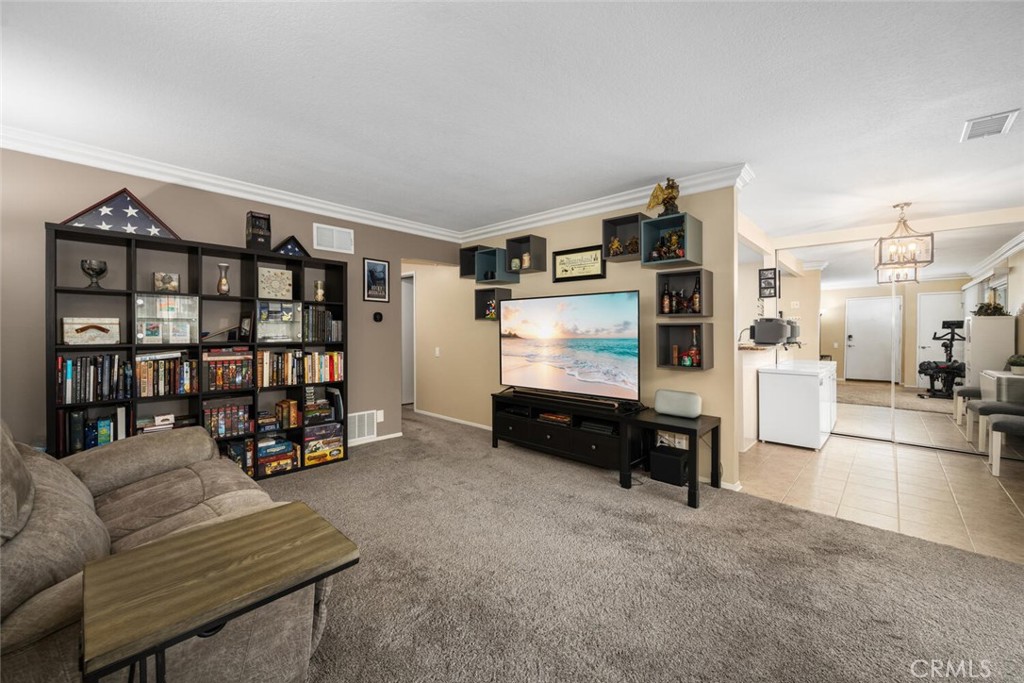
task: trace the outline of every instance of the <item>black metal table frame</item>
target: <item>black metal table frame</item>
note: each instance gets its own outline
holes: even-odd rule
[[[168,648],[193,637],[206,637],[214,635],[229,622],[241,616],[302,589],[353,566],[359,562],[359,557],[336,568],[296,584],[282,591],[241,608],[154,646],[105,666],[87,675],[83,673],[83,683],[99,683],[101,678],[130,665],[129,683],[133,683],[134,679],[135,664],[139,663],[140,683],[147,682],[147,657],[155,656],[155,683],[166,683],[165,662],[165,653]],[[81,654],[79,663],[80,670],[84,672],[84,647],[80,647]]]
[[[649,455],[647,443],[649,432],[662,431],[682,434],[688,436],[688,449],[680,449],[687,459],[688,493],[688,505],[693,508],[699,508],[699,487],[698,466],[700,437],[711,432],[711,486],[721,489],[720,418],[705,415],[692,419],[681,418],[657,413],[650,408],[624,418],[621,426],[627,431],[621,441],[620,462],[620,487],[631,488],[632,482],[631,468],[639,464],[647,464]],[[632,445],[638,435],[640,443],[639,457],[634,458]]]

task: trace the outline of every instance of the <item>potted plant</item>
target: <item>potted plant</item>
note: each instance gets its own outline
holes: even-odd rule
[[[998,303],[981,303],[973,313],[973,315],[980,316],[1004,316],[1008,315],[1002,304]]]
[[[1016,375],[1024,375],[1024,355],[1015,354],[1009,357],[1006,364],[1009,366],[1012,373]]]

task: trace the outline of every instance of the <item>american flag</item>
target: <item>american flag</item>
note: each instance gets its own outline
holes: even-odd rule
[[[304,256],[309,257],[310,255],[295,236],[290,236],[274,248],[273,251],[284,255],[295,256]]]
[[[125,188],[78,214],[64,221],[63,225],[96,229],[115,233],[130,234],[172,239],[180,239],[172,230],[150,211],[129,191]]]

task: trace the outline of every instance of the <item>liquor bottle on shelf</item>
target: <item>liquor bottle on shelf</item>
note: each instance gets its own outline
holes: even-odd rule
[[[688,354],[692,361],[692,365],[695,367],[701,366],[700,351],[698,344],[697,331],[695,328],[692,332],[692,343],[688,352]]]
[[[694,313],[701,313],[701,279],[699,275],[695,279],[694,289],[691,295],[691,308]]]
[[[663,314],[667,314],[671,313],[671,300],[672,296],[669,290],[669,286],[667,281],[664,286],[664,289],[661,301],[661,311]]]

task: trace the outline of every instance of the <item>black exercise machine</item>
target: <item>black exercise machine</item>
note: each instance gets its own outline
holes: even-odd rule
[[[955,386],[963,382],[957,382],[965,376],[965,364],[959,361],[953,360],[953,346],[956,341],[962,341],[966,338],[956,331],[964,327],[964,320],[943,321],[941,328],[948,331],[944,334],[933,333],[933,340],[942,341],[941,345],[945,352],[945,362],[925,361],[919,364],[919,374],[929,378],[930,386],[926,393],[918,394],[922,398],[939,398],[952,399]]]

